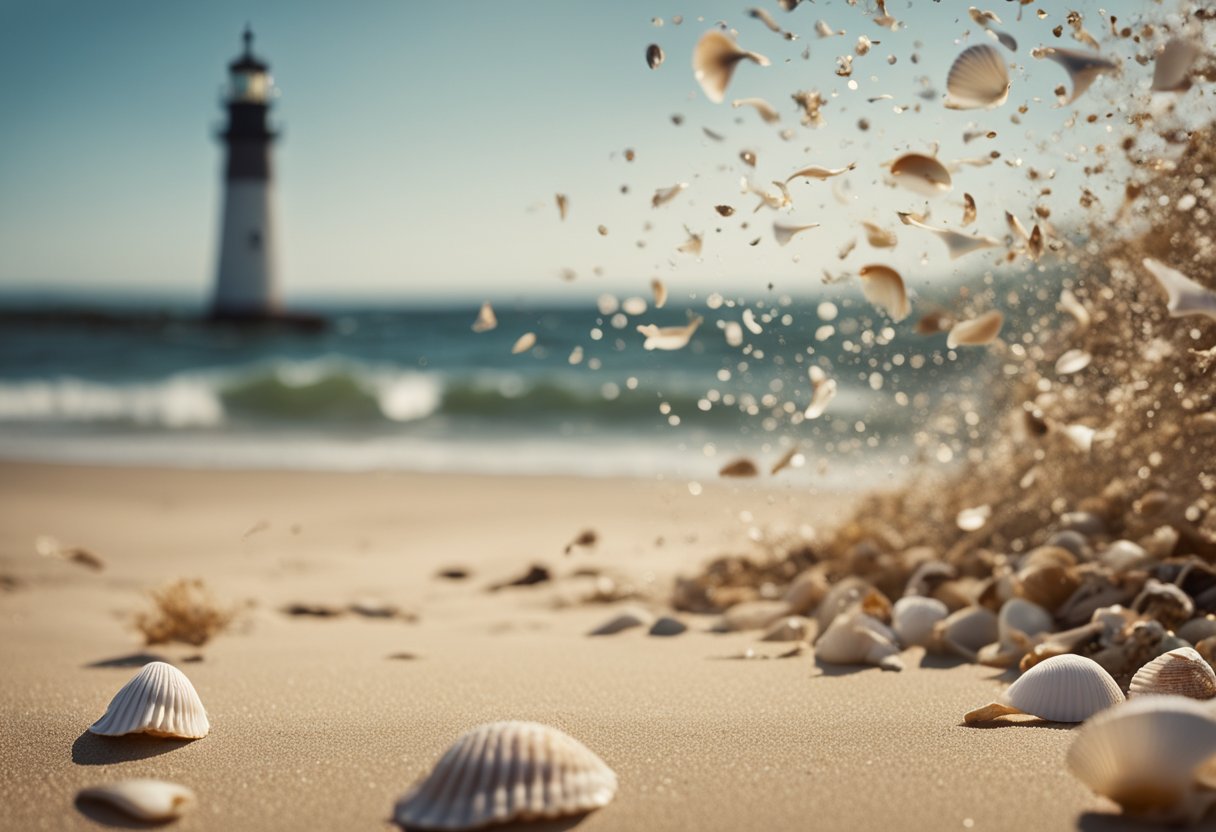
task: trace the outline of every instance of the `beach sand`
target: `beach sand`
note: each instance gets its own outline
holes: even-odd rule
[[[486,593],[485,586],[544,561],[561,576],[586,565],[613,568],[654,587],[720,553],[747,550],[746,510],[761,529],[774,522],[829,525],[850,498],[711,483],[695,498],[683,482],[430,475],[159,471],[6,464],[0,468],[0,573],[18,584],[0,598],[0,828],[69,830],[128,824],[99,806],[74,802],[77,789],[127,777],[160,777],[195,789],[200,805],[174,829],[387,829],[394,801],[461,732],[482,722],[513,718],[542,721],[568,731],[602,756],[621,778],[615,801],[577,823],[579,830],[910,829],[1119,829],[1126,825],[1064,770],[1064,755],[1073,735],[1066,727],[1035,724],[980,729],[961,726],[963,712],[993,700],[1003,683],[997,671],[906,652],[907,672],[818,667],[811,656],[769,661],[731,659],[750,647],[771,655],[787,649],[744,634],[712,635],[709,617],[688,616],[690,631],[676,638],[655,638],[637,630],[595,639],[584,634],[622,605],[566,604],[579,590],[571,580]],[[143,651],[175,661],[190,676],[210,713],[212,733],[198,742],[95,737],[85,731],[136,668],[93,665]],[[199,650],[179,645],[145,648],[131,624],[132,613],[149,607],[146,591],[178,577],[202,577],[221,601],[252,601],[235,626]],[[290,617],[279,610],[287,602],[346,604],[369,596],[416,612],[418,621]],[[34,554],[33,540],[42,533],[91,548],[109,562],[101,573]],[[563,557],[563,546],[584,527],[598,530],[599,546]],[[437,580],[435,570],[459,564],[474,571],[467,581]]]

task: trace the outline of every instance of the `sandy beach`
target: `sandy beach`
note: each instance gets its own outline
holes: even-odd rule
[[[599,639],[584,635],[619,605],[573,604],[576,583],[566,580],[487,593],[486,584],[522,573],[531,562],[546,562],[559,577],[592,565],[660,583],[715,554],[744,548],[748,527],[737,515],[750,510],[758,527],[779,518],[828,523],[849,498],[712,485],[693,499],[684,484],[585,479],[206,472],[7,465],[0,469],[0,572],[17,585],[0,595],[2,828],[15,830],[120,827],[131,823],[95,804],[74,802],[77,789],[121,778],[149,775],[188,784],[201,802],[175,829],[389,829],[392,804],[459,733],[479,723],[508,718],[532,719],[561,727],[598,752],[620,775],[621,789],[610,806],[577,822],[579,829],[1121,829],[1111,806],[1062,771],[1071,731],[1044,723],[985,729],[962,726],[962,713],[992,699],[1002,682],[998,671],[906,651],[907,672],[818,666],[810,653],[787,660],[736,660],[747,648],[775,656],[786,645],[757,643],[754,634],[709,634],[710,617],[686,616],[689,632],[666,640],[635,631]],[[139,664],[138,653],[156,654],[185,668],[208,709],[213,731],[200,742],[96,738],[85,731]],[[144,591],[179,577],[202,577],[220,600],[252,602],[234,627],[202,648],[144,648],[129,618],[149,605]],[[418,615],[418,621],[291,617],[278,610],[287,603],[344,604],[362,597],[391,602]],[[100,574],[33,554],[33,538],[46,533],[91,547],[110,564]],[[563,545],[585,526],[602,538],[595,550],[562,556]],[[458,564],[473,572],[466,582],[436,580],[435,570]]]

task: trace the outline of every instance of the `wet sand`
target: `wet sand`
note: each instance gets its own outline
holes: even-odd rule
[[[19,583],[0,598],[0,829],[87,829],[129,824],[95,805],[74,803],[77,789],[125,777],[158,776],[195,788],[201,805],[173,829],[388,829],[393,802],[463,730],[488,720],[535,719],[565,729],[599,753],[621,776],[614,803],[576,823],[579,830],[904,829],[1131,829],[1063,770],[1071,732],[1057,725],[963,728],[961,714],[994,698],[1001,684],[997,671],[906,652],[907,672],[818,667],[811,656],[769,661],[731,659],[750,647],[774,655],[787,646],[706,632],[709,618],[689,616],[690,632],[665,640],[634,631],[594,640],[583,635],[620,605],[564,605],[582,590],[572,581],[487,593],[484,586],[542,560],[562,575],[584,566],[613,567],[653,587],[717,554],[745,549],[745,510],[762,526],[771,521],[829,524],[849,498],[711,484],[694,499],[683,483],[416,475],[188,472],[9,465],[0,467],[0,573]],[[189,674],[208,709],[213,731],[198,742],[97,738],[85,731],[136,666],[99,666],[143,652],[173,660]],[[180,645],[144,648],[129,617],[149,605],[143,592],[178,577],[202,577],[221,600],[253,602],[233,629],[205,646],[201,663],[181,661],[199,651]],[[367,597],[400,605],[419,620],[306,619],[279,612],[289,602],[344,604]],[[110,562],[102,574],[33,554],[38,533],[91,547]],[[588,526],[602,536],[594,551],[561,555],[564,544]],[[474,571],[467,582],[437,580],[435,570],[457,564]]]

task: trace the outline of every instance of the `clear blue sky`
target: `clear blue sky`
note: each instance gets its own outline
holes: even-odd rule
[[[1002,237],[1006,206],[1029,220],[1033,189],[1025,175],[1029,166],[1060,169],[1055,219],[1067,220],[1091,145],[1104,140],[1103,125],[1062,129],[1074,113],[1107,112],[1144,93],[1152,69],[1127,61],[1122,79],[1101,80],[1073,109],[1055,107],[1053,89],[1065,79],[1058,65],[1029,57],[1030,48],[1047,42],[1081,48],[1050,33],[1066,12],[1061,3],[1039,3],[1051,13],[1040,21],[1029,6],[1018,24],[1015,3],[990,1],[1020,42],[1011,101],[995,112],[953,112],[914,95],[923,74],[941,94],[946,72],[961,47],[984,40],[961,1],[891,0],[889,9],[908,26],[896,34],[877,27],[861,6],[823,0],[786,14],[771,0],[761,4],[801,38],[789,43],[744,13],[748,2],[402,2],[106,3],[89,1],[0,3],[0,289],[71,287],[168,292],[201,297],[211,288],[222,155],[210,133],[220,124],[219,90],[246,20],[255,27],[257,53],[269,61],[282,95],[274,113],[286,133],[276,152],[282,275],[287,297],[552,294],[568,291],[557,276],[564,267],[579,273],[575,291],[645,285],[653,274],[703,289],[817,286],[821,267],[842,268],[835,251],[869,217],[900,230],[901,246],[891,254],[867,251],[863,241],[846,267],[879,259],[905,269],[951,270],[938,241],[894,224],[894,210],[923,207],[923,200],[885,187],[879,163],[906,149],[924,150],[941,140],[943,158],[973,157],[993,147],[1024,165],[964,169],[952,194],[933,203],[935,221],[957,223],[964,189],[980,200],[979,230]],[[726,97],[763,96],[782,110],[782,124],[764,126],[752,111],[711,104],[701,94],[690,69],[691,45],[720,18],[738,29],[743,46],[771,56],[773,67],[741,66]],[[825,182],[794,184],[796,208],[786,221],[824,223],[783,249],[771,240],[772,211],[750,215],[753,200],[737,193],[741,172],[765,183],[808,163],[834,166],[861,163],[847,181],[856,199],[843,206]],[[1076,1],[1089,28],[1112,54],[1130,57],[1135,46],[1110,41],[1099,6],[1129,21],[1159,6],[1139,0]],[[801,127],[789,93],[806,87],[836,94],[820,131]],[[860,33],[883,42],[854,63],[855,92],[833,73],[837,56],[849,52]],[[676,253],[685,225],[707,235],[702,263]],[[654,188],[688,180],[690,190],[662,210],[648,206]],[[999,131],[998,140],[963,145],[960,134],[972,123]],[[648,42],[662,43],[668,61],[652,73],[642,57]],[[557,190],[571,195],[571,217],[561,224],[552,203]],[[812,28],[821,17],[848,36],[819,40]],[[761,156],[755,173],[737,161],[744,146]],[[741,210],[727,221],[711,212],[721,202]],[[893,104],[920,104],[922,112],[893,113]],[[1023,102],[1031,107],[1019,126],[1009,120]],[[721,144],[703,136],[703,125],[727,136]],[[868,105],[866,97],[890,92],[896,99]],[[790,142],[775,135],[784,126],[798,133]],[[855,125],[864,115],[873,126],[863,134]]]

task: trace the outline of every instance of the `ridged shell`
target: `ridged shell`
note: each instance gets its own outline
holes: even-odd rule
[[[946,84],[948,95],[946,106],[952,109],[966,109],[993,108],[1004,104],[1008,97],[1010,86],[1010,79],[1006,65],[997,49],[986,44],[969,47],[957,57],[948,74]]]
[[[195,793],[187,787],[170,782],[152,779],[130,779],[110,784],[83,789],[78,794],[79,798],[105,802],[136,819],[148,822],[162,822],[175,819],[191,809],[197,802]]]
[[[1189,647],[1181,647],[1169,651],[1151,660],[1138,670],[1131,680],[1128,697],[1149,694],[1178,695],[1193,699],[1206,700],[1216,697],[1216,673],[1197,651]]]
[[[617,789],[617,776],[593,751],[560,730],[538,723],[509,721],[481,725],[458,738],[426,777],[410,789],[395,806],[395,822],[409,829],[464,830],[478,829],[491,824],[555,818],[589,812],[609,804]]]
[[[1064,654],[1047,659],[1033,666],[1010,686],[999,698],[991,713],[987,707],[967,714],[967,722],[984,721],[1002,713],[1019,712],[1050,721],[1074,723],[1081,722],[1109,707],[1124,701],[1124,695],[1111,675],[1092,659],[1074,654]]]
[[[1069,770],[1092,790],[1115,801],[1128,813],[1159,818],[1196,819],[1206,808],[1207,801],[1195,799],[1195,773],[1202,763],[1216,754],[1216,724],[1208,707],[1183,697],[1155,696],[1131,701],[1100,714],[1080,729],[1065,758]]]
[[[815,643],[815,657],[830,664],[872,664],[888,670],[903,670],[903,663],[899,656],[899,647],[894,633],[878,620],[860,611],[850,611],[837,616],[828,628]]]
[[[694,75],[706,96],[711,102],[720,103],[724,100],[726,89],[737,65],[741,60],[748,59],[762,66],[767,66],[771,63],[767,57],[744,50],[730,37],[718,30],[710,30],[702,36],[694,49],[693,60]]]
[[[926,646],[931,641],[935,624],[947,618],[948,610],[945,604],[936,599],[919,596],[907,596],[895,601],[892,616],[892,627],[900,643],[904,646]]]
[[[154,736],[196,739],[206,736],[210,726],[204,707],[189,679],[177,668],[164,662],[155,661],[144,666],[112,699],[105,714],[87,730],[101,736],[117,736],[136,733],[146,733]]]

